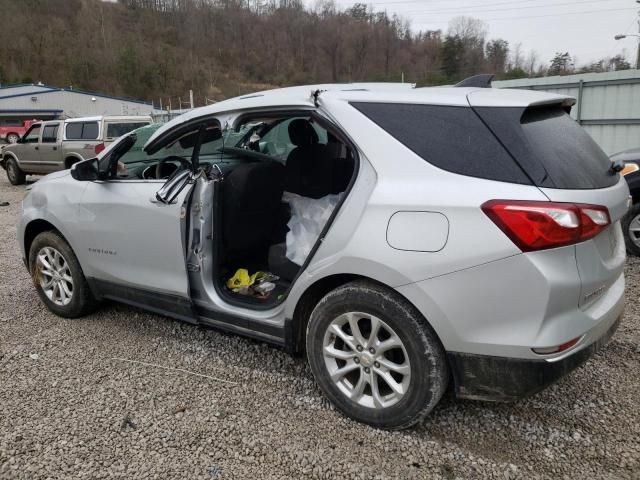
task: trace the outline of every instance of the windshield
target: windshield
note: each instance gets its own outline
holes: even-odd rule
[[[135,143],[124,153],[117,159],[125,165],[140,163],[149,163],[171,156],[176,156],[190,161],[193,150],[193,146],[182,139],[167,146],[152,155],[147,154],[143,149],[149,138],[160,128],[161,124],[154,124],[137,129],[133,133],[136,138]],[[223,145],[223,140],[220,136],[220,138],[203,143],[200,152],[200,157],[216,154]]]
[[[190,164],[198,131],[189,132],[179,139],[151,155],[142,149],[152,135],[160,128],[161,124],[151,124],[135,130],[110,146],[100,158],[100,169],[106,171],[109,164],[113,165],[113,161],[117,161],[117,177],[122,178],[140,178],[144,179],[159,178],[165,178],[175,167],[185,168]],[[201,146],[199,156],[201,164],[217,162],[221,155],[220,151],[223,145],[223,139],[216,125],[206,129],[204,141]],[[155,166],[163,160],[168,164],[159,175],[155,170]]]

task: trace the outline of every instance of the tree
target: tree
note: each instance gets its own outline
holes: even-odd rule
[[[631,65],[622,54],[619,54],[609,59],[608,66],[610,71],[627,70],[631,69]]]
[[[505,72],[509,51],[509,45],[507,41],[502,39],[495,39],[488,42],[486,46],[486,58],[492,73],[501,73]]]
[[[552,60],[551,59],[550,66],[548,72],[549,75],[566,75],[574,72],[574,63],[571,55],[567,52],[562,53],[558,52]]]

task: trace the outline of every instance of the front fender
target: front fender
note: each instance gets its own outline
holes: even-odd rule
[[[23,258],[27,259],[28,255],[25,246],[25,233],[32,222],[39,220],[49,223],[62,235],[72,248],[82,267],[83,259],[82,252],[78,251],[73,232],[73,226],[76,222],[78,207],[84,191],[87,186],[87,182],[77,182],[66,172],[58,172],[46,177],[34,184],[31,191],[23,201],[23,208],[17,231],[18,239]]]
[[[9,158],[13,158],[19,165],[19,161],[17,157],[13,152],[7,151],[3,151],[2,153],[2,157],[0,161],[0,166],[6,170],[6,163]]]

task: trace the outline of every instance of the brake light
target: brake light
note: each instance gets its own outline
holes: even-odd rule
[[[582,204],[536,201],[492,200],[484,203],[481,207],[484,212],[523,252],[541,250],[574,244],[593,238],[610,225],[610,216],[607,208],[603,206]]]
[[[103,142],[98,144],[97,144],[94,149],[96,155],[103,151],[106,147],[104,143]]]

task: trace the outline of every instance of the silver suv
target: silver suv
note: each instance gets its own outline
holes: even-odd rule
[[[76,162],[94,157],[115,139],[137,128],[151,123],[151,116],[95,116],[33,123],[24,135],[16,143],[3,147],[0,160],[0,165],[6,170],[9,181],[14,185],[23,184],[27,174],[44,174],[70,168]]]
[[[628,187],[604,153],[568,114],[575,99],[547,93],[472,87],[428,88],[358,84],[286,88],[239,97],[192,111],[162,126],[148,126],[125,135],[98,156],[36,182],[25,199],[17,237],[40,299],[51,311],[66,318],[87,315],[103,299],[117,300],[184,321],[246,335],[306,355],[319,386],[340,411],[352,418],[381,428],[398,429],[412,426],[432,410],[449,385],[459,398],[507,401],[535,393],[579,365],[613,335],[623,313],[625,248],[619,221],[628,209]]]

